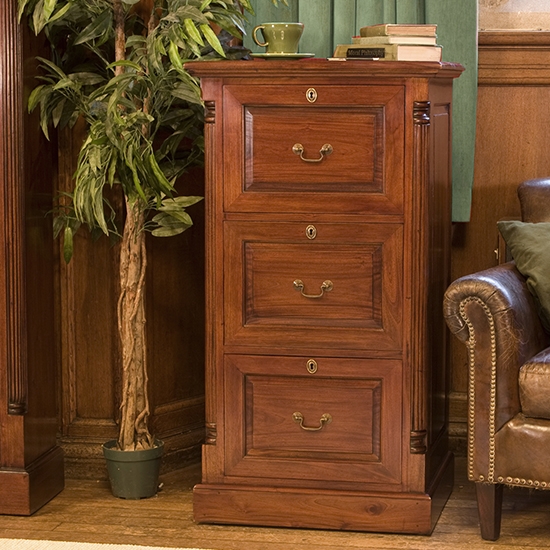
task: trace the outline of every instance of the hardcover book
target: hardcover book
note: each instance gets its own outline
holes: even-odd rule
[[[387,36],[391,35],[412,36],[436,36],[437,25],[433,24],[379,24],[362,27],[360,30],[360,35],[365,37],[376,36]]]
[[[403,61],[441,61],[442,55],[442,46],[420,45],[386,44],[373,44],[369,46],[360,44],[341,44],[336,46],[333,56],[335,58],[358,59],[373,59]]]
[[[371,36],[367,37],[361,36],[355,36],[351,39],[353,44],[361,44],[365,45],[380,44],[401,44],[424,45],[437,45],[437,36],[413,36],[391,35],[386,36]]]

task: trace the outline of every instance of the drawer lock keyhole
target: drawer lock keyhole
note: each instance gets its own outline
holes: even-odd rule
[[[315,88],[309,88],[306,92],[306,98],[308,102],[313,103],[317,100],[318,94]]]
[[[308,225],[306,228],[306,235],[308,239],[312,240],[316,238],[317,234],[317,230],[315,226],[313,225]]]
[[[313,359],[311,359],[307,361],[307,371],[311,374],[313,374],[317,372],[318,366],[317,362]]]

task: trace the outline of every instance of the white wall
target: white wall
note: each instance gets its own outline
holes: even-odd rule
[[[550,0],[479,0],[479,30],[535,30],[550,31]]]

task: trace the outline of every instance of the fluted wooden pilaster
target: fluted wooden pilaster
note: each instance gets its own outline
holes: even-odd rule
[[[413,139],[414,163],[414,179],[413,186],[420,191],[416,192],[415,221],[414,227],[418,234],[416,243],[417,249],[413,256],[417,258],[425,258],[427,253],[427,241],[425,216],[427,215],[427,207],[425,197],[428,184],[429,164],[428,146],[430,119],[430,102],[422,102],[416,101],[413,107],[414,134]],[[424,346],[420,346],[417,342],[413,342],[413,349],[411,355],[413,360],[412,377],[412,395],[417,397],[412,402],[410,449],[411,454],[424,454],[427,450],[427,404],[425,400],[426,390],[426,359]],[[414,320],[417,325],[415,334],[422,334],[423,328],[426,323],[427,288],[419,283],[425,279],[424,264],[419,264],[414,275],[419,287],[415,295],[416,299]]]
[[[8,413],[17,415],[24,414],[27,409],[27,388],[28,384],[26,347],[24,271],[24,206],[24,171],[23,152],[24,142],[21,117],[24,111],[23,98],[22,51],[21,29],[17,23],[16,1],[7,1],[0,12],[0,180],[1,184],[0,195],[1,224],[0,233],[0,261],[2,265],[0,272],[0,329],[3,342],[1,361],[6,372]]]
[[[54,301],[51,221],[44,216],[51,208],[51,189],[55,167],[48,144],[41,140],[39,125],[26,114],[24,73],[25,59],[32,59],[41,47],[26,34],[26,23],[19,24],[17,17],[17,0],[7,0],[0,11],[0,514],[30,515],[63,489],[63,452],[57,444]]]

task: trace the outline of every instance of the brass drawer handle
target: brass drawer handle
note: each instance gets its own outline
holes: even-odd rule
[[[299,155],[300,159],[305,162],[316,163],[321,162],[324,158],[332,153],[333,149],[332,145],[328,144],[324,144],[320,150],[320,158],[314,159],[305,158],[303,155],[304,151],[303,144],[297,143],[292,147],[292,151],[297,155]]]
[[[302,280],[297,279],[293,281],[293,285],[295,289],[301,292],[302,296],[313,299],[321,298],[325,292],[329,292],[333,289],[333,285],[332,281],[328,280],[323,282],[320,288],[321,292],[316,295],[306,294],[304,291],[304,284]]]
[[[321,430],[324,426],[332,421],[332,416],[327,413],[323,414],[320,419],[320,425],[317,427],[308,427],[303,424],[304,420],[304,416],[299,412],[294,412],[293,415],[293,420],[297,423],[299,423],[302,429],[308,431],[317,431]]]

